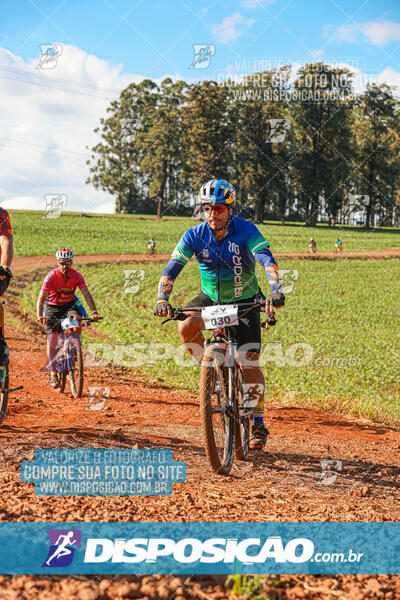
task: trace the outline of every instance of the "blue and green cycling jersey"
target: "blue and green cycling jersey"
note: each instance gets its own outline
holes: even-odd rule
[[[227,232],[222,240],[218,243],[211,229],[206,221],[191,228],[183,235],[173,252],[171,258],[164,271],[160,280],[158,292],[158,300],[168,300],[175,280],[186,263],[195,255],[199,264],[201,279],[201,290],[216,302],[231,302],[236,300],[249,298],[257,294],[259,287],[255,271],[255,258],[259,261],[265,270],[272,292],[282,292],[278,266],[269,249],[269,245],[256,226],[252,223],[236,216],[232,216]]]

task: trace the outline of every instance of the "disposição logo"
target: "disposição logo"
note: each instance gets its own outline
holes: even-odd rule
[[[82,537],[82,531],[75,529],[52,529],[47,531],[49,538],[50,546],[47,557],[41,567],[68,567],[72,562],[74,557],[75,549],[81,545]]]

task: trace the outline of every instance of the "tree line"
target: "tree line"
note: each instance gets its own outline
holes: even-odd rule
[[[400,103],[387,84],[368,83],[363,93],[355,94],[353,76],[349,70],[320,63],[309,63],[293,76],[289,66],[244,76],[241,80],[206,81],[189,84],[167,78],[159,85],[149,79],[126,87],[107,109],[107,115],[96,130],[101,139],[93,148],[89,164],[90,173],[86,183],[116,196],[116,212],[158,214],[192,214],[190,199],[195,200],[201,183],[212,178],[223,178],[233,182],[238,192],[238,208],[251,214],[259,224],[264,219],[297,220],[313,226],[321,219],[331,224],[348,222],[353,214],[362,215],[364,225],[400,225]]]

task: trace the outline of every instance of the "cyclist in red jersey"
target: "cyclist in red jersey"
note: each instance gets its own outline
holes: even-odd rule
[[[10,269],[13,257],[13,238],[9,214],[5,209],[0,208],[0,292],[0,296],[2,296],[8,287],[12,276],[11,269]],[[0,300],[0,364],[3,365],[9,363],[9,351],[4,336],[4,309],[3,304]]]
[[[55,252],[59,267],[49,272],[44,281],[37,302],[37,318],[46,328],[46,333],[48,334],[47,353],[50,365],[50,384],[56,388],[58,384],[55,375],[54,367],[56,351],[58,344],[58,335],[60,331],[60,320],[69,315],[79,320],[82,315],[74,297],[76,288],[80,289],[92,313],[92,319],[96,322],[99,318],[95,303],[82,275],[72,267],[74,253],[71,249],[63,248]]]

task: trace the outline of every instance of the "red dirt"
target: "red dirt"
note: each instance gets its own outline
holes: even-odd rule
[[[266,415],[271,435],[267,450],[253,455],[249,463],[236,462],[229,477],[213,475],[207,463],[199,425],[199,409],[196,395],[137,379],[131,369],[87,368],[84,398],[72,399],[68,393],[60,394],[48,387],[47,374],[39,372],[45,361],[44,340],[27,330],[8,326],[7,335],[11,352],[12,385],[24,385],[24,390],[12,394],[5,421],[0,428],[0,449],[1,473],[0,521],[348,521],[398,521],[400,517],[400,430],[362,420],[318,410],[267,403]],[[33,484],[20,482],[19,461],[34,459],[34,448],[81,447],[136,447],[164,447],[173,449],[173,459],[187,461],[187,483],[175,484],[173,494],[167,497],[35,497]],[[11,594],[16,588],[30,590],[26,598],[38,598],[42,590],[47,590],[46,598],[100,598],[122,598],[127,597],[170,598],[228,598],[229,590],[206,578],[175,578],[175,584],[167,577],[50,577],[14,576],[0,579],[0,598],[4,589],[9,591],[3,598],[23,597]],[[389,598],[400,598],[400,577],[284,577],[277,588],[267,577],[264,584],[266,593],[278,588],[283,598],[318,598],[324,588],[327,597],[364,598],[363,590],[368,590],[368,597],[384,597],[371,592],[396,590]],[[110,387],[110,397],[103,411],[86,410],[89,385],[103,385]],[[327,486],[318,483],[321,474],[320,459],[341,459],[343,466],[335,485]]]
[[[248,463],[236,462],[229,477],[213,475],[207,463],[199,425],[199,409],[196,395],[168,388],[157,381],[144,381],[129,369],[89,368],[86,373],[84,398],[74,400],[68,393],[59,394],[49,387],[46,374],[39,371],[45,361],[45,338],[38,335],[38,325],[25,320],[23,328],[7,326],[6,331],[11,353],[11,385],[24,385],[24,389],[11,395],[5,420],[0,429],[0,490],[0,521],[271,521],[398,521],[400,517],[400,431],[383,425],[319,410],[291,406],[290,401],[284,406],[267,401],[266,416],[271,435],[266,451],[253,455]],[[19,464],[22,460],[33,460],[35,448],[80,447],[170,447],[175,459],[187,462],[187,483],[174,485],[173,494],[167,497],[35,497],[33,484],[20,483]],[[0,576],[0,598],[106,600],[119,598],[224,600],[231,596],[223,577],[122,576]],[[360,600],[364,598],[400,598],[400,576],[304,576],[267,576],[260,582],[264,595],[271,598],[336,598]],[[76,263],[165,261],[169,255],[94,255],[77,257]],[[103,411],[86,410],[89,385],[109,386],[110,397]],[[321,459],[342,460],[342,469],[333,485],[320,485]],[[54,265],[53,257],[16,257],[12,269],[19,273],[37,267]],[[400,257],[400,250],[362,252],[362,258]],[[20,319],[17,303],[10,296],[7,311]],[[284,257],[317,258],[306,253],[288,253]],[[322,253],[333,258],[349,258],[348,254]]]
[[[332,251],[311,254],[307,252],[285,252],[287,253],[274,252],[275,258],[292,259],[323,260],[358,259],[363,259],[367,260],[374,259],[400,258],[400,248],[395,249],[358,251],[354,250],[344,251],[340,253]],[[156,254],[152,255],[138,254],[125,254],[121,255],[115,254],[93,255],[84,255],[74,257],[75,264],[104,262],[123,263],[164,262],[170,258],[170,254]],[[13,260],[12,268],[14,272],[25,272],[35,268],[46,266],[55,267],[55,257],[47,255],[39,255],[37,256],[16,256]]]

